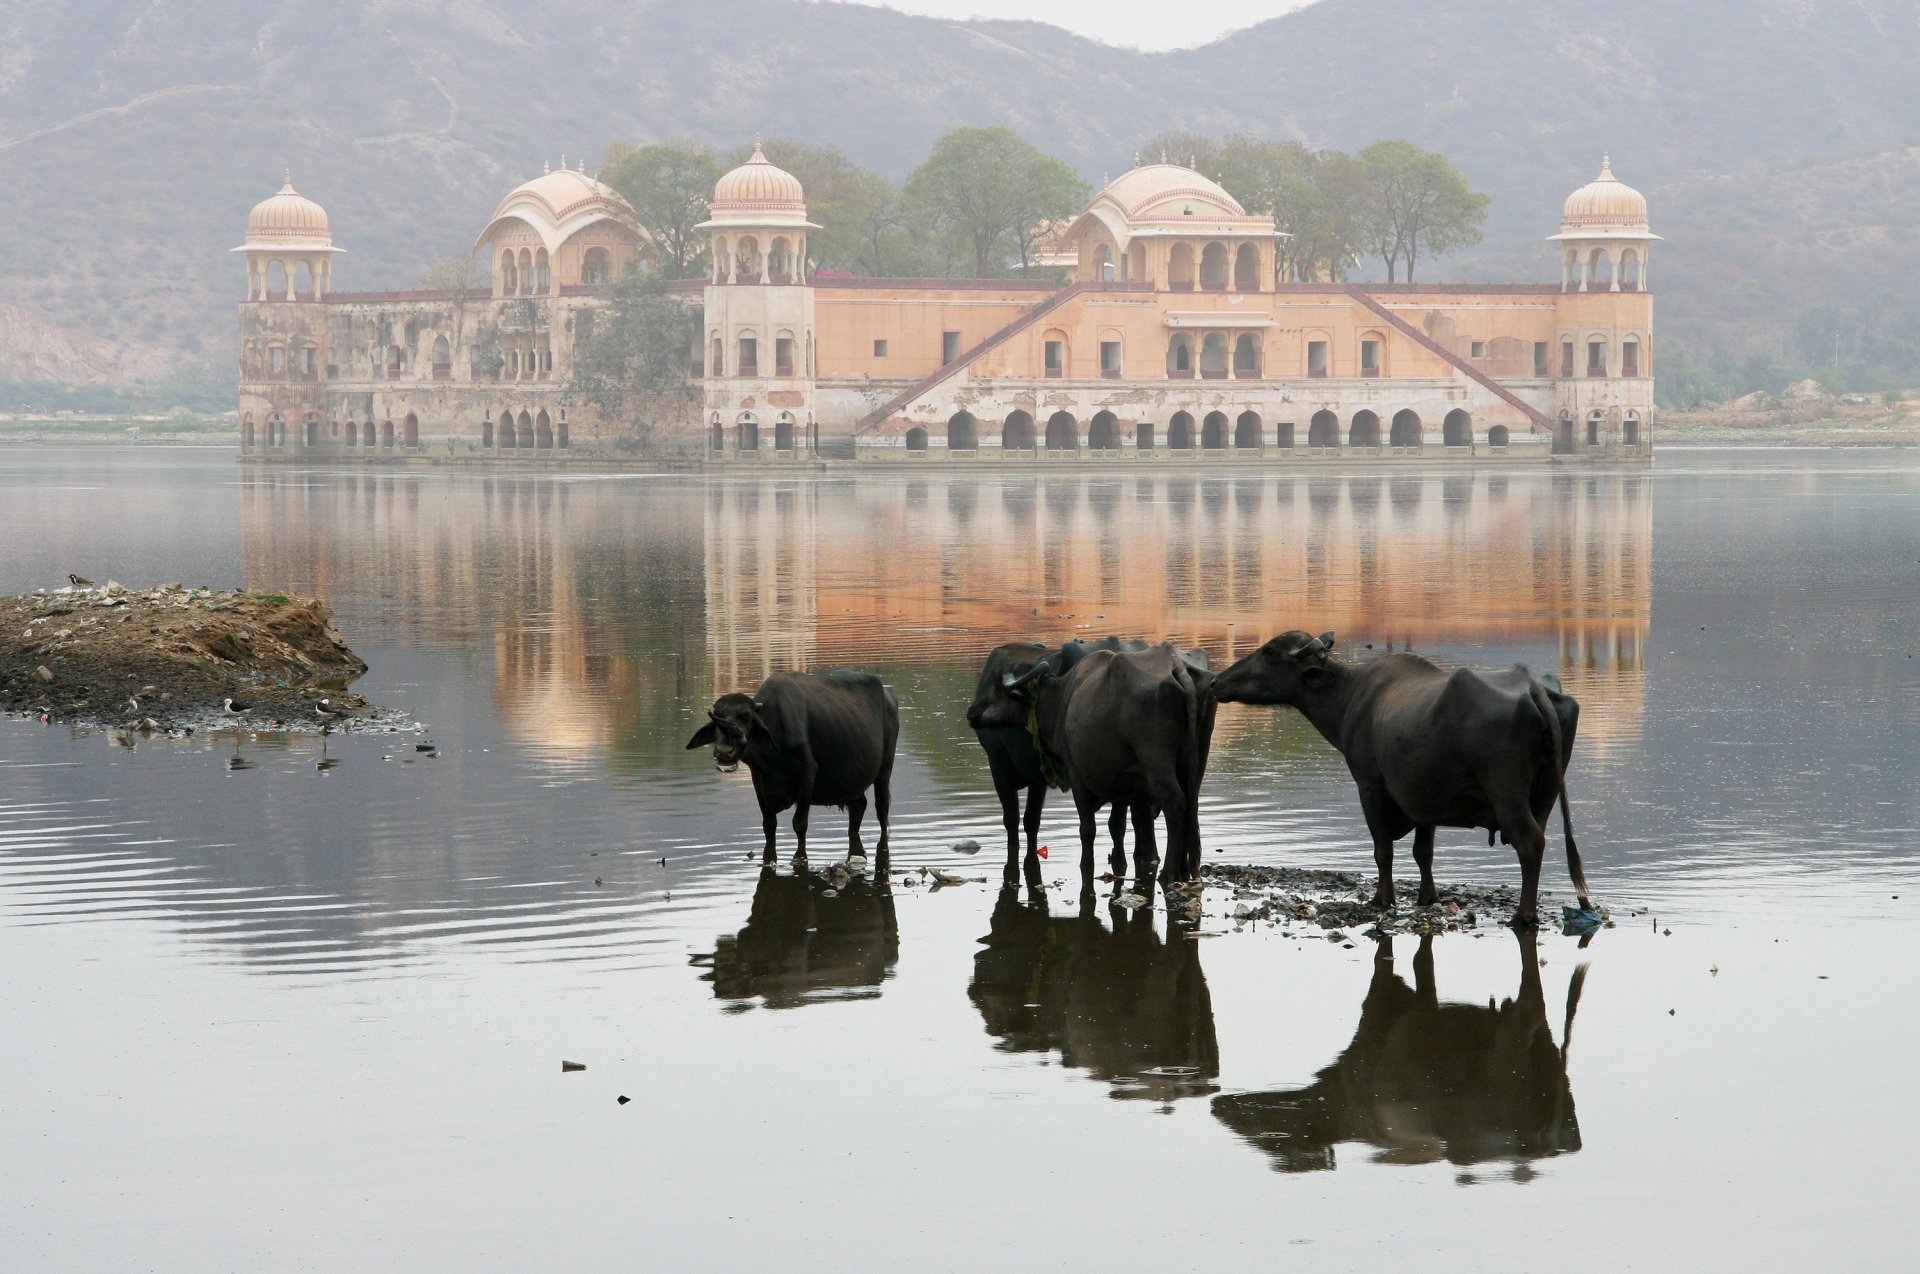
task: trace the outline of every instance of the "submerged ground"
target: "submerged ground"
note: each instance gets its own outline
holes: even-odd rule
[[[1886,1265],[1910,1247],[1908,1164],[1920,1120],[1899,1060],[1912,1054],[1920,823],[1920,469],[1907,454],[1662,451],[1656,472],[939,480],[464,475],[236,469],[227,451],[89,449],[0,455],[0,593],[57,585],[67,573],[320,596],[372,671],[354,689],[428,724],[427,735],[296,737],[225,731],[169,742],[0,718],[0,1247],[19,1268],[826,1267],[1276,1261],[1320,1267],[1412,1258],[1423,1268],[1653,1269]],[[1125,899],[1129,881],[1080,886],[1066,801],[1049,807],[1042,887],[1000,890],[998,810],[962,713],[979,655],[1001,638],[1116,631],[1203,644],[1219,659],[1292,627],[1338,630],[1343,648],[1555,670],[1585,705],[1570,787],[1590,879],[1617,921],[1590,941],[1475,924],[1384,939],[1245,873],[1207,891],[1195,922]],[[763,873],[749,788],[681,747],[716,691],[752,687],[769,667],[856,664],[884,673],[904,704],[888,883],[834,871],[838,819],[815,817],[813,861]],[[1367,844],[1340,760],[1292,716],[1223,706],[1202,819],[1210,862],[1365,872]],[[1442,885],[1511,886],[1511,857],[1464,832],[1440,837]]]

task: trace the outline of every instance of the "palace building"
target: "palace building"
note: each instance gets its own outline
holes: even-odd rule
[[[519,186],[502,201],[474,245],[492,275],[488,287],[372,292],[334,290],[335,247],[326,211],[287,185],[252,210],[242,247],[249,289],[240,310],[240,412],[243,460],[335,458],[604,463],[636,452],[725,466],[824,459],[959,464],[1074,461],[1288,463],[1345,457],[1644,461],[1651,453],[1653,410],[1651,234],[1644,197],[1603,169],[1566,200],[1556,244],[1558,284],[1361,284],[1282,281],[1273,218],[1249,213],[1224,189],[1195,170],[1168,163],[1140,165],[1110,183],[1048,243],[1050,278],[865,278],[818,273],[808,259],[809,222],[802,184],[756,150],[716,184],[708,221],[710,276],[665,284],[688,308],[689,405],[641,440],[568,394],[576,349],[605,309],[604,284],[655,265],[654,247],[621,197],[584,172],[562,167]]]

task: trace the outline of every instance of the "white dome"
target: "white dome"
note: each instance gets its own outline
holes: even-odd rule
[[[331,245],[330,226],[327,214],[320,205],[296,192],[288,175],[282,188],[275,194],[255,205],[248,217],[246,240],[248,245],[305,248],[323,248]]]
[[[1619,181],[1610,170],[1610,158],[1605,158],[1598,178],[1574,191],[1564,203],[1561,231],[1554,239],[1600,238],[1659,238],[1650,234],[1647,201],[1639,191]]]
[[[700,225],[703,229],[768,227],[817,228],[807,221],[803,187],[799,180],[767,159],[758,141],[747,162],[724,174],[716,184],[710,207],[710,219]]]
[[[531,226],[549,250],[555,249],[585,225],[604,220],[611,220],[637,233],[637,218],[625,200],[607,185],[581,171],[563,168],[544,173],[518,186],[502,200],[477,242],[486,243],[504,220],[519,220]]]

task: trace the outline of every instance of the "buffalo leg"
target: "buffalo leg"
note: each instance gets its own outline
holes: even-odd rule
[[[806,852],[806,836],[809,819],[809,805],[805,802],[797,802],[794,808],[792,823],[797,842],[796,856],[803,857]]]
[[[1044,782],[1032,785],[1028,790],[1024,823],[1027,859],[1030,863],[1037,864],[1038,839],[1047,788]]]
[[[1389,822],[1389,808],[1382,808],[1381,798],[1372,798],[1364,788],[1361,793],[1362,808],[1373,843],[1377,874],[1377,888],[1370,905],[1383,910],[1390,909],[1395,905],[1396,896],[1393,879],[1393,857],[1395,837]]]
[[[1110,858],[1111,869],[1116,878],[1124,875],[1126,867],[1125,843],[1127,818],[1130,809],[1125,803],[1115,802],[1109,816],[1109,830],[1112,843]]]
[[[762,807],[764,839],[763,861],[769,863],[775,861],[777,832],[777,811]]]
[[[1017,872],[1020,858],[1019,849],[1019,834],[1021,821],[1020,800],[1020,788],[997,772],[994,775],[996,791],[1002,808],[1003,824],[1006,835],[1006,859],[1005,880],[1010,886],[1018,881]],[[1028,811],[1032,811],[1031,797]]]
[[[1532,928],[1538,925],[1537,904],[1538,887],[1545,847],[1545,833],[1523,801],[1513,801],[1511,806],[1497,811],[1502,832],[1514,848],[1520,865],[1522,876],[1521,898],[1511,921],[1515,928]]]
[[[876,856],[882,858],[887,856],[889,848],[890,814],[890,773],[884,773],[879,776],[874,785],[874,804],[879,827],[879,837],[876,849]]]
[[[1099,807],[1091,797],[1074,792],[1078,816],[1082,848],[1081,865],[1083,876],[1091,876],[1093,872],[1095,842],[1097,838],[1097,815]]]
[[[1416,826],[1412,852],[1420,874],[1420,885],[1417,902],[1419,906],[1431,906],[1438,902],[1437,888],[1432,871],[1432,865],[1435,835],[1435,825],[1428,824]]]
[[[849,800],[847,807],[849,818],[849,856],[864,856],[864,850],[860,832],[868,802],[866,796],[862,792]]]
[[[1136,877],[1142,880],[1150,879],[1159,858],[1155,825],[1155,812],[1151,803],[1135,802],[1131,809],[1135,841],[1134,863]]]

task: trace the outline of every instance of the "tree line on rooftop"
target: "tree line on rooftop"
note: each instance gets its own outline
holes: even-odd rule
[[[810,218],[822,228],[809,236],[809,254],[817,270],[864,276],[999,277],[1033,274],[1037,246],[1082,209],[1095,191],[1065,163],[1005,128],[962,127],[939,138],[924,161],[899,184],[855,163],[837,148],[781,139],[764,142],[766,156],[802,182]],[[1339,281],[1369,258],[1379,258],[1390,281],[1413,281],[1418,265],[1445,252],[1479,243],[1488,203],[1445,157],[1396,139],[1378,142],[1355,154],[1239,135],[1216,139],[1179,131],[1144,139],[1139,154],[1185,164],[1215,179],[1251,213],[1273,215],[1280,232],[1279,267],[1287,279]],[[707,233],[694,229],[708,217],[708,203],[720,175],[749,158],[750,148],[722,154],[690,140],[611,148],[600,178],[627,199],[656,248],[656,272],[668,278],[700,277],[709,270]]]

